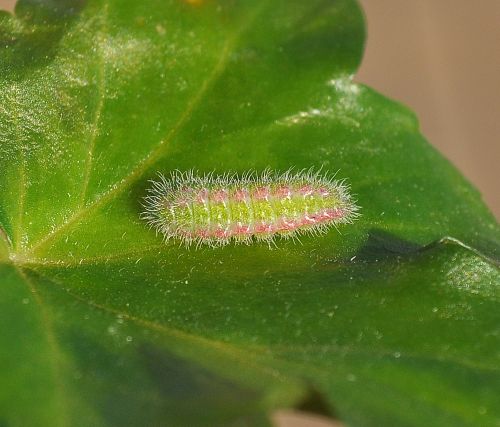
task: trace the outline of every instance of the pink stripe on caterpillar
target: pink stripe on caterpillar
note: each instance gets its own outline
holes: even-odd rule
[[[264,241],[271,245],[276,237],[293,238],[310,233],[326,233],[329,228],[353,222],[357,218],[359,209],[349,192],[344,182],[335,180],[327,175],[310,170],[306,171],[278,173],[267,170],[260,174],[246,173],[241,176],[234,174],[228,174],[217,176],[210,174],[199,176],[191,171],[185,172],[173,171],[168,179],[161,175],[159,181],[154,181],[145,200],[145,212],[141,215],[168,241],[172,239],[181,241],[186,245],[206,245],[214,247],[226,245],[232,242],[249,244],[256,241]]]

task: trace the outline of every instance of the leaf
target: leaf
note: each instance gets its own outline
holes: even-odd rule
[[[459,426],[496,425],[500,419],[497,397],[500,391],[499,227],[474,190],[455,169],[423,140],[412,112],[351,79],[363,52],[364,23],[355,1],[188,1],[20,0],[15,15],[0,13],[0,425],[29,425],[267,425],[269,412],[282,407],[317,407],[353,426]],[[195,250],[164,243],[139,217],[148,180],[173,169],[225,172],[314,166],[347,178],[363,209],[360,221],[324,236],[303,238],[301,245],[282,241],[274,251],[261,244]]]

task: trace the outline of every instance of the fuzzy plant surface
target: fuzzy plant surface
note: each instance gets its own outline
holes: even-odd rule
[[[352,0],[19,0],[14,14],[0,11],[0,426],[266,426],[277,408],[301,408],[326,414],[350,426],[498,426],[500,422],[500,227],[484,205],[478,192],[422,136],[413,112],[352,80],[362,56],[366,27],[358,4]],[[173,241],[165,242],[140,218],[150,178],[176,170],[223,173],[271,170],[284,171],[318,167],[347,180],[361,207],[359,220],[319,236],[302,236],[301,242],[281,241],[272,251],[265,242],[190,250]]]

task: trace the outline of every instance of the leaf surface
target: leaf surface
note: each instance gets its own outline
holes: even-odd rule
[[[477,193],[452,166],[424,141],[412,112],[352,80],[363,49],[364,24],[358,5],[351,0],[270,1],[50,1],[20,0],[15,15],[0,12],[0,420],[1,425],[267,425],[269,412],[281,407],[319,407],[350,425],[459,426],[496,425],[500,419],[497,397],[500,391],[499,228]],[[348,180],[362,208],[362,217],[354,224],[297,242],[281,241],[273,251],[264,244],[195,250],[164,243],[139,217],[148,180],[174,169],[241,173],[268,168],[280,170],[320,167]]]

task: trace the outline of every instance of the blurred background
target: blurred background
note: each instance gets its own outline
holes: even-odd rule
[[[480,189],[484,199],[499,220],[500,218],[500,0],[360,0],[366,15],[368,27],[368,36],[364,59],[356,78],[358,82],[366,83],[386,95],[402,102],[414,110],[419,118],[423,134],[442,153],[457,166],[468,179]]]
[[[368,27],[368,38],[364,59],[355,80],[369,85],[386,95],[407,105],[416,112],[420,120],[422,132],[432,144],[459,168],[463,173],[481,192],[485,201],[500,220],[500,0],[360,0],[365,11]],[[0,0],[0,8],[12,10],[16,0]]]

